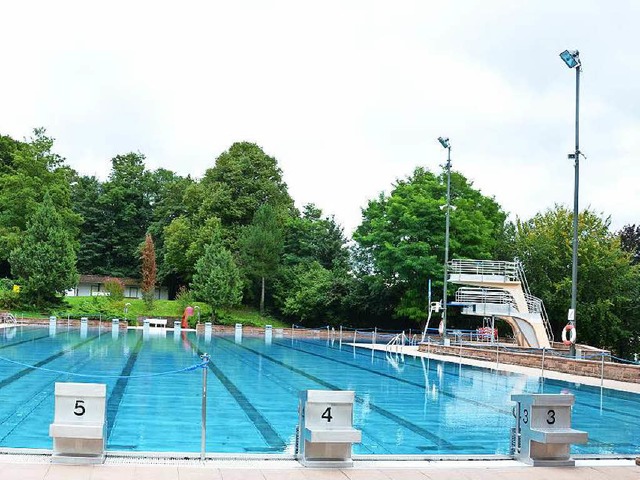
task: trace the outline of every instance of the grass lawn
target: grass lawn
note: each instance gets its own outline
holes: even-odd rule
[[[106,297],[65,297],[66,306],[62,306],[49,313],[62,318],[70,317],[75,318],[85,317],[105,319],[118,318],[132,320],[141,317],[168,318],[180,319],[184,310],[184,304],[171,300],[155,300],[152,309],[148,310],[142,299],[126,299],[119,301],[113,301]],[[214,323],[221,324],[230,324],[241,323],[245,325],[261,327],[268,324],[273,325],[274,328],[282,328],[288,326],[282,322],[270,316],[262,316],[254,309],[244,307],[220,311]],[[211,319],[211,310],[209,306],[201,302],[195,302],[191,305],[197,310],[192,322],[197,321],[198,309],[202,323]],[[26,317],[39,318],[48,316],[32,312],[19,312]],[[125,315],[125,306],[128,310]]]

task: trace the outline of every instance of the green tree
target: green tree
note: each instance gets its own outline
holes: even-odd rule
[[[45,194],[42,204],[35,212],[27,224],[27,228],[19,247],[11,252],[10,260],[13,273],[18,276],[23,288],[21,294],[25,298],[27,303],[32,304],[38,308],[59,303],[58,296],[77,284],[78,278],[76,267],[76,257],[73,240],[64,224],[61,216],[56,209],[49,194]]]
[[[223,231],[218,218],[210,217],[201,225],[194,224],[189,218],[182,216],[173,220],[164,230],[165,241],[164,246],[164,263],[165,272],[175,277],[178,285],[188,285],[191,281],[195,270],[196,262],[204,255],[205,247],[210,243],[222,244]]]
[[[351,292],[355,287],[355,280],[350,271],[349,249],[341,228],[332,216],[324,216],[321,210],[312,203],[304,206],[302,214],[288,217],[285,226],[285,235],[281,266],[278,274],[273,283],[274,308],[297,322],[319,324],[351,320],[353,309],[346,307],[347,299],[351,298]]]
[[[191,290],[198,301],[204,302],[211,306],[214,317],[218,309],[236,305],[242,300],[242,284],[240,271],[235,262],[231,253],[219,243],[212,242],[206,246],[204,254],[197,262],[196,269],[191,285]]]
[[[155,250],[153,240],[150,234],[146,234],[145,241],[141,250],[142,280],[142,292],[144,302],[148,310],[152,310],[155,292],[157,271]]]
[[[293,210],[293,201],[288,193],[287,187],[282,178],[282,173],[275,158],[269,156],[257,145],[247,142],[239,142],[234,144],[217,158],[215,166],[207,170],[197,189],[188,191],[187,202],[198,207],[195,221],[201,222],[212,216],[219,218],[232,237],[237,238],[237,227],[250,224],[260,205],[269,204],[278,209]]]
[[[343,230],[336,222],[334,216],[324,217],[322,211],[313,204],[306,204],[301,216],[296,215],[288,218],[285,227],[285,237],[283,251],[283,262],[287,265],[296,265],[302,263],[319,262],[325,269],[331,269],[335,267],[349,265],[349,251],[347,247],[347,241],[343,234]]]
[[[101,235],[108,240],[106,250],[103,254],[101,261],[106,273],[117,276],[134,277],[139,273],[138,252],[138,246],[143,242],[150,223],[152,210],[149,173],[145,170],[144,155],[137,153],[129,153],[125,155],[118,155],[112,159],[112,168],[108,181],[102,185],[102,194],[98,197],[97,201],[102,211],[102,223],[96,226]]]
[[[577,302],[576,323],[579,342],[612,349],[626,355],[637,341],[640,331],[637,296],[640,284],[640,269],[630,263],[630,255],[621,249],[619,236],[609,232],[610,221],[588,210],[580,213],[578,221],[579,232]],[[523,263],[532,293],[544,300],[556,338],[565,325],[571,296],[572,260],[572,212],[562,205],[538,214],[528,221],[516,221],[515,249],[518,256]]]
[[[635,264],[640,264],[640,225],[637,226],[635,225],[626,225],[619,233],[621,241],[621,246],[624,251],[629,252],[632,256],[632,262]]]
[[[110,233],[114,226],[108,222],[109,215],[106,211],[102,200],[103,190],[102,184],[95,176],[78,176],[74,180],[71,194],[73,209],[82,219],[80,230],[77,269],[83,274],[110,275],[110,266],[106,259],[108,259],[112,241]]]
[[[265,279],[273,277],[277,272],[283,245],[283,230],[281,216],[277,210],[269,204],[264,204],[256,211],[252,223],[244,228],[241,233],[239,243],[245,271],[250,275],[260,278],[260,314],[264,315],[265,293]]]
[[[425,288],[429,278],[441,280],[443,275],[445,232],[446,178],[444,172],[439,176],[418,167],[411,176],[396,183],[390,195],[380,194],[378,198],[370,201],[363,211],[363,221],[354,234],[358,249],[356,269],[363,275],[377,275],[382,277],[387,287],[399,293],[399,301],[395,308],[395,315],[415,320],[426,319],[427,299]],[[450,219],[450,257],[486,259],[494,257],[504,235],[505,214],[493,198],[484,196],[459,172],[451,172],[451,203],[454,207]]]
[[[72,238],[76,238],[81,218],[71,210],[70,185],[75,172],[64,164],[64,159],[53,151],[54,140],[46,135],[46,131],[40,128],[34,130],[34,136],[23,142],[17,141],[5,136],[0,136],[0,276],[8,274],[10,252],[20,244],[21,237],[26,229],[26,223],[34,214],[41,204],[45,194],[49,195],[51,201],[61,218],[64,226]]]
[[[288,290],[283,309],[284,314],[293,317],[308,326],[315,325],[337,325],[343,322],[347,317],[346,304],[350,293],[354,288],[354,278],[343,269],[328,270],[317,262],[310,263],[301,263],[288,270],[292,285]]]
[[[152,209],[151,222],[147,231],[153,236],[158,262],[158,277],[160,282],[168,287],[170,295],[177,293],[179,286],[189,284],[175,273],[171,265],[165,264],[166,247],[164,234],[166,229],[173,221],[182,216],[187,215],[188,211],[184,203],[184,196],[187,189],[195,183],[189,176],[185,178],[165,169],[158,169],[151,173],[149,178],[150,188],[150,202]]]

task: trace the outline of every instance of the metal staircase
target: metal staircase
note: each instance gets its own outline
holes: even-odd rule
[[[543,320],[546,332],[550,342],[554,342],[554,336],[547,313],[542,300],[532,295],[526,278],[522,264],[517,258],[514,263],[516,263],[518,271],[518,276],[523,287],[528,304],[529,304],[531,298],[530,311],[540,312]]]

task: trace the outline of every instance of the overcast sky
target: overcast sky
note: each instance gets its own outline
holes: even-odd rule
[[[574,149],[575,75],[557,56],[564,49],[579,49],[584,68],[581,80],[581,149],[588,158],[581,161],[580,205],[611,216],[614,230],[640,221],[640,88],[640,1],[494,1],[305,1],[153,2],[132,1],[21,1],[2,2],[0,34],[3,61],[0,77],[0,132],[21,140],[35,127],[44,126],[56,140],[56,149],[79,173],[107,178],[111,157],[134,150],[146,154],[148,169],[161,167],[199,178],[234,141],[255,142],[278,161],[297,206],[313,202],[337,219],[349,233],[360,223],[362,206],[419,166],[437,171],[447,158],[436,137],[451,137],[453,168],[462,172],[485,194],[494,196],[508,213],[525,219],[558,203],[573,207],[573,163],[566,155]]]

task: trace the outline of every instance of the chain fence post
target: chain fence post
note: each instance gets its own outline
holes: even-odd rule
[[[201,435],[201,447],[200,460],[203,461],[205,460],[206,445],[206,411],[207,389],[207,378],[208,364],[210,360],[210,356],[208,353],[204,353],[200,358],[202,359],[203,365],[201,366],[202,370],[202,404]]]

